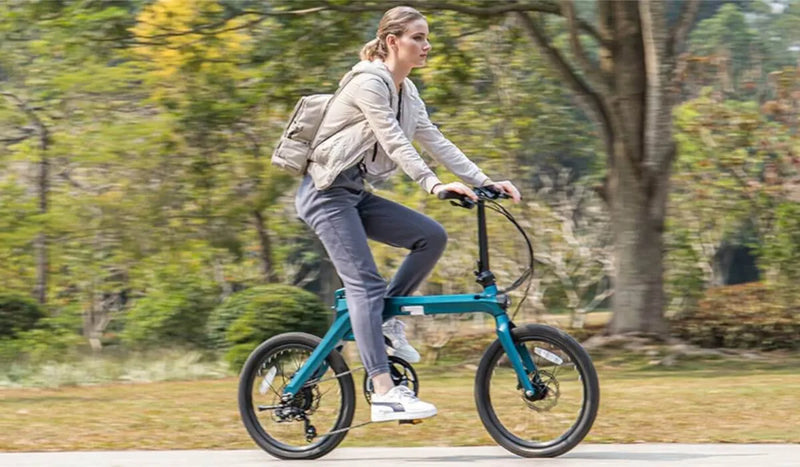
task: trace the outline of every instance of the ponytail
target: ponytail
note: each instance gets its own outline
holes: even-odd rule
[[[360,52],[360,60],[366,60],[371,61],[377,58],[385,60],[388,55],[386,47],[384,42],[377,38],[375,38],[367,43],[363,46]]]

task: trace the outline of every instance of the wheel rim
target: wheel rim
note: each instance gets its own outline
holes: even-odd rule
[[[498,430],[506,437],[523,446],[538,449],[542,449],[559,444],[578,428],[586,409],[588,394],[584,383],[586,378],[571,352],[552,341],[541,336],[526,336],[519,340],[527,348],[539,372],[540,381],[548,390],[544,399],[531,401],[524,398],[524,391],[519,388],[516,374],[502,350],[496,353],[491,363],[490,379],[488,383],[488,408]],[[550,360],[563,360],[559,365]],[[535,378],[531,373],[528,378]]]
[[[334,377],[329,369],[317,385],[303,388],[289,405],[293,410],[279,409],[259,410],[259,406],[268,407],[280,405],[284,388],[309,357],[313,349],[299,344],[292,344],[275,349],[264,356],[251,374],[249,383],[250,405],[249,415],[261,437],[271,444],[288,451],[308,451],[317,448],[326,440],[328,436],[319,436],[337,428],[343,415],[344,395],[344,380]],[[318,435],[309,443],[306,439],[306,423],[296,416],[301,414],[307,419]]]

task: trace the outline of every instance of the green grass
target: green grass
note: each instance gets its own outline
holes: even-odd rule
[[[601,384],[601,404],[599,414],[586,442],[735,442],[739,443],[800,442],[800,376],[797,372],[800,356],[796,354],[763,354],[757,358],[727,357],[686,357],[667,367],[654,364],[658,356],[607,350],[595,356]],[[237,378],[229,377],[222,379],[105,384],[51,388],[0,388],[0,451],[24,451],[127,449],[251,448],[255,447],[240,423],[236,401]],[[474,360],[457,364],[419,365],[422,397],[438,405],[439,415],[416,426],[385,423],[352,430],[342,446],[373,446],[494,445],[477,416],[473,399]],[[356,374],[357,407],[356,422],[368,419],[367,406],[361,393],[362,374]]]
[[[0,365],[0,388],[45,387],[53,388],[74,385],[84,385],[105,384],[117,382],[150,382],[223,378],[231,375],[228,364],[211,355],[192,350],[172,349],[163,349],[155,351],[125,353],[118,355],[108,352],[98,355],[85,355],[72,358],[66,361],[29,364],[22,362],[13,362]]]

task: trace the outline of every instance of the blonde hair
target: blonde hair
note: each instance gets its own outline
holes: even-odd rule
[[[373,60],[377,58],[384,60],[388,57],[388,48],[386,43],[386,39],[389,34],[393,34],[399,37],[406,31],[409,24],[414,21],[421,19],[425,19],[421,13],[412,7],[404,6],[397,6],[385,12],[379,24],[376,38],[364,45],[360,52],[360,60]]]

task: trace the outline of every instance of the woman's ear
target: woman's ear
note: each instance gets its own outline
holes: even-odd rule
[[[392,34],[388,34],[386,38],[386,44],[389,49],[394,51],[397,52],[397,45],[398,39],[396,35]]]

